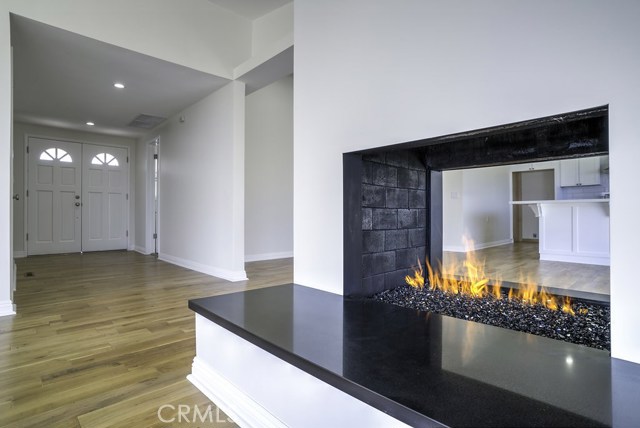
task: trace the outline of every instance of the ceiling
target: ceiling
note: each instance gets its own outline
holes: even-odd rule
[[[167,118],[226,84],[228,80],[128,50],[18,16],[11,15],[11,24],[13,55],[14,103],[14,120],[30,123],[130,137],[139,137],[149,130],[126,126],[141,114]],[[116,82],[122,82],[127,86],[120,90],[112,86]],[[85,125],[89,121],[94,122],[96,126]]]
[[[149,130],[128,125],[140,115],[168,118],[228,83],[226,79],[119,47],[12,14],[11,19],[11,40],[13,48],[13,116],[15,121],[134,138],[144,136]],[[246,94],[250,93],[293,72],[293,48],[291,47],[238,78],[246,84]],[[291,2],[291,0],[208,0],[212,3],[252,20]],[[116,82],[125,83],[125,89],[117,89],[112,85]],[[94,122],[95,126],[88,126],[86,122]]]
[[[208,0],[212,3],[250,20],[253,20],[285,5],[292,2],[292,0]]]

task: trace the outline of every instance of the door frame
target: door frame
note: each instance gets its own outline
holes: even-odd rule
[[[153,254],[156,246],[158,254],[160,253],[160,202],[161,194],[160,189],[161,185],[160,174],[161,167],[160,163],[161,137],[157,136],[147,141],[145,151],[147,172],[146,177],[145,233],[145,254]],[[155,207],[154,188],[154,163],[153,154],[158,153],[158,193],[157,197],[158,201],[157,214],[157,219],[154,218]],[[158,234],[157,241],[154,246],[153,232]],[[157,228],[153,225],[157,220]],[[156,146],[154,149],[154,143]]]
[[[512,239],[513,243],[522,241],[522,206],[514,204],[512,206]],[[512,201],[520,201],[522,192],[521,185],[521,175],[522,171],[511,171],[512,185]]]
[[[525,169],[511,170],[510,180],[511,194],[511,201],[522,201],[522,178],[523,174],[536,171],[538,172],[547,171],[552,171],[554,179],[553,187],[554,199],[557,197],[557,188],[559,172],[557,166],[544,166],[538,169]],[[522,211],[527,208],[523,205],[519,205],[513,204],[511,214],[511,236],[512,242],[523,242],[538,243],[539,239],[522,238]]]
[[[28,133],[24,133],[24,144],[23,148],[24,158],[24,186],[22,190],[25,199],[23,217],[23,246],[25,256],[29,256],[28,251],[26,235],[29,229],[28,217],[29,209],[29,198],[25,196],[28,187],[29,171],[29,157],[30,153],[27,152],[30,138],[36,138],[64,142],[84,144],[98,146],[124,148],[127,152],[128,164],[128,175],[129,179],[128,190],[129,198],[127,201],[127,215],[126,222],[129,235],[127,238],[127,250],[131,249],[132,236],[135,232],[134,228],[130,227],[132,215],[131,211],[133,195],[132,189],[135,188],[134,183],[134,178],[131,171],[132,165],[135,159],[132,156],[132,150],[128,145],[120,144],[116,144],[108,142],[103,143],[65,137],[61,138],[44,134]],[[133,218],[136,218],[134,213]]]

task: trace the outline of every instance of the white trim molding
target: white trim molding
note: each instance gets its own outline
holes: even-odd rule
[[[234,282],[243,281],[248,279],[245,270],[237,270],[237,271],[219,268],[199,263],[189,260],[169,255],[165,253],[160,253],[158,258],[163,261],[183,267],[212,276]]]
[[[610,257],[599,255],[588,255],[571,253],[553,252],[540,252],[540,260],[549,261],[554,261],[570,263],[588,264],[593,265],[610,266]]]
[[[15,315],[16,313],[15,305],[9,300],[7,301],[0,301],[0,316]]]
[[[144,255],[148,255],[152,253],[148,251],[144,247],[136,245],[137,246],[134,246],[132,250],[139,253]]]
[[[263,261],[270,260],[290,258],[294,257],[293,256],[293,251],[286,252],[279,252],[267,253],[251,255],[245,255],[245,262]]]
[[[27,257],[27,252],[24,250],[17,250],[13,252],[13,257],[16,258],[23,258]]]
[[[228,416],[237,424],[242,427],[286,428],[286,425],[252,399],[196,356],[194,359],[192,367],[192,374],[188,375],[187,379],[213,402]]]
[[[483,249],[505,245],[513,244],[513,239],[507,239],[503,240],[495,241],[483,243],[474,243],[474,250],[478,250]],[[444,246],[443,251],[464,253],[468,250],[461,246]]]

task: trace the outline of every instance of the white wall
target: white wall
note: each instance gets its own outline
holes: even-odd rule
[[[12,251],[12,184],[12,146],[11,142],[12,134],[12,80],[9,16],[6,12],[0,16],[0,316],[14,313],[11,300],[12,296],[13,283],[15,279],[14,265]]]
[[[293,76],[288,76],[246,97],[245,172],[245,260],[250,261],[289,257],[293,256]]]
[[[464,217],[464,224],[468,231],[468,236],[474,241],[476,249],[503,244],[510,242],[511,236],[510,219],[511,207],[509,203],[510,199],[509,166],[504,166],[464,170],[463,175],[464,191],[463,195]],[[492,189],[491,193],[486,191]]]
[[[279,44],[283,39],[292,40],[293,34],[293,9],[294,11],[293,1],[265,15],[254,20],[252,24],[253,31],[252,36],[252,54],[255,56],[271,49],[275,45]]]
[[[30,124],[15,122],[13,128],[13,138],[14,160],[13,164],[14,174],[14,192],[20,196],[20,201],[14,201],[13,210],[13,252],[15,256],[26,256],[25,239],[25,216],[26,204],[25,191],[26,187],[25,178],[25,160],[26,152],[25,145],[27,136],[48,138],[67,141],[96,144],[100,145],[128,147],[129,151],[130,164],[130,201],[135,201],[135,182],[136,178],[134,174],[135,156],[135,140],[127,138],[83,132]],[[134,203],[130,203],[129,218],[130,246],[134,242],[133,237],[135,233],[135,208]]]
[[[611,184],[611,236],[612,352],[615,357],[640,362],[640,313],[634,306],[637,253],[634,242],[640,235],[640,223],[635,218],[640,209],[640,199],[621,195],[635,195],[635,180],[629,178],[640,158],[640,86],[636,85],[640,69],[640,56],[638,52],[640,1],[569,0],[562,2],[534,2],[498,0],[478,2],[404,0],[399,2],[339,1],[296,0],[294,13],[296,90],[294,96],[294,282],[342,294],[342,153],[491,126],[609,104]]]
[[[244,83],[232,82],[202,100],[168,119],[163,126],[139,141],[138,145],[145,145],[155,137],[160,137],[159,158],[159,257],[164,260],[215,276],[234,281],[245,279],[244,262]],[[136,241],[136,247],[144,247],[144,241]],[[185,120],[180,123],[181,115]]]
[[[465,248],[462,243],[462,237],[465,232],[464,227],[463,204],[463,170],[444,171],[442,179],[443,195],[443,251],[460,251]]]
[[[472,240],[476,249],[505,244],[511,242],[510,217],[510,187],[509,178],[510,170],[508,166],[493,167],[450,171],[443,172],[443,250],[448,251],[466,251],[464,237]]]

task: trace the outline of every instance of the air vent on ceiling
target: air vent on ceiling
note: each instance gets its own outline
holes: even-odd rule
[[[146,129],[153,129],[165,120],[166,118],[162,117],[140,114],[127,126]]]

